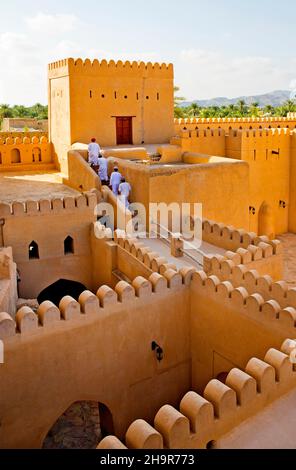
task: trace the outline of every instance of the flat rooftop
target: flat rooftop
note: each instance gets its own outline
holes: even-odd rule
[[[67,196],[79,196],[79,192],[67,186],[62,183],[64,175],[55,171],[43,172],[25,172],[14,172],[0,173],[0,202],[24,201],[29,199],[33,200],[37,200],[45,198],[61,198]]]

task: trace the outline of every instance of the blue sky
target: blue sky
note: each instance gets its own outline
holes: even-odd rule
[[[214,0],[210,1],[190,0],[177,1],[173,0],[95,0],[53,0],[49,1],[23,0],[2,0],[0,23],[0,102],[31,104],[37,101],[47,103],[46,66],[48,62],[67,57],[119,59],[173,62],[175,69],[175,82],[181,89],[181,94],[188,99],[199,99],[221,96],[233,97],[246,94],[257,94],[279,89],[296,89],[296,35],[295,30],[296,4],[295,0],[241,0]]]

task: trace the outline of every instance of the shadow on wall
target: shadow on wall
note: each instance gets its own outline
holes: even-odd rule
[[[90,449],[95,448],[102,438],[109,434],[114,434],[112,414],[106,405],[93,401],[77,401],[70,406],[58,419],[49,431],[43,443],[43,448],[48,449]]]
[[[266,201],[264,201],[261,206],[259,210],[258,217],[258,235],[267,235],[271,241],[275,238],[275,226],[273,209],[271,207]]]

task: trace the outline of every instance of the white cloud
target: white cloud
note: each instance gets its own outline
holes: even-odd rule
[[[62,34],[67,32],[72,31],[79,25],[79,19],[75,15],[71,14],[55,14],[55,15],[38,12],[35,16],[26,18],[25,21],[29,29],[35,32],[40,32],[53,35],[58,34]]]
[[[284,64],[275,61],[268,57],[253,56],[237,57],[232,57],[216,51],[201,49],[190,49],[182,50],[175,65],[177,84],[181,86],[182,92],[188,94],[186,99],[203,98],[209,98],[219,96],[226,96],[231,97],[268,92],[277,89],[288,89],[291,78],[293,78],[295,69],[292,59]]]

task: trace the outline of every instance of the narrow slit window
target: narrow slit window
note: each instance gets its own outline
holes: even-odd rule
[[[115,90],[114,94],[114,98],[117,99],[117,92]]]
[[[139,100],[139,93],[137,91],[136,95],[136,99]],[[295,125],[295,127],[296,127],[296,126]]]
[[[256,150],[254,150],[254,157],[253,157],[255,161],[256,159]]]
[[[32,241],[29,246],[29,259],[39,259],[39,251],[38,244],[34,241]]]
[[[92,91],[90,89],[89,93],[89,97],[92,98]]]
[[[68,235],[64,241],[64,253],[65,255],[74,254],[74,241],[72,237]]]
[[[159,92],[157,92],[157,99],[159,102]]]

